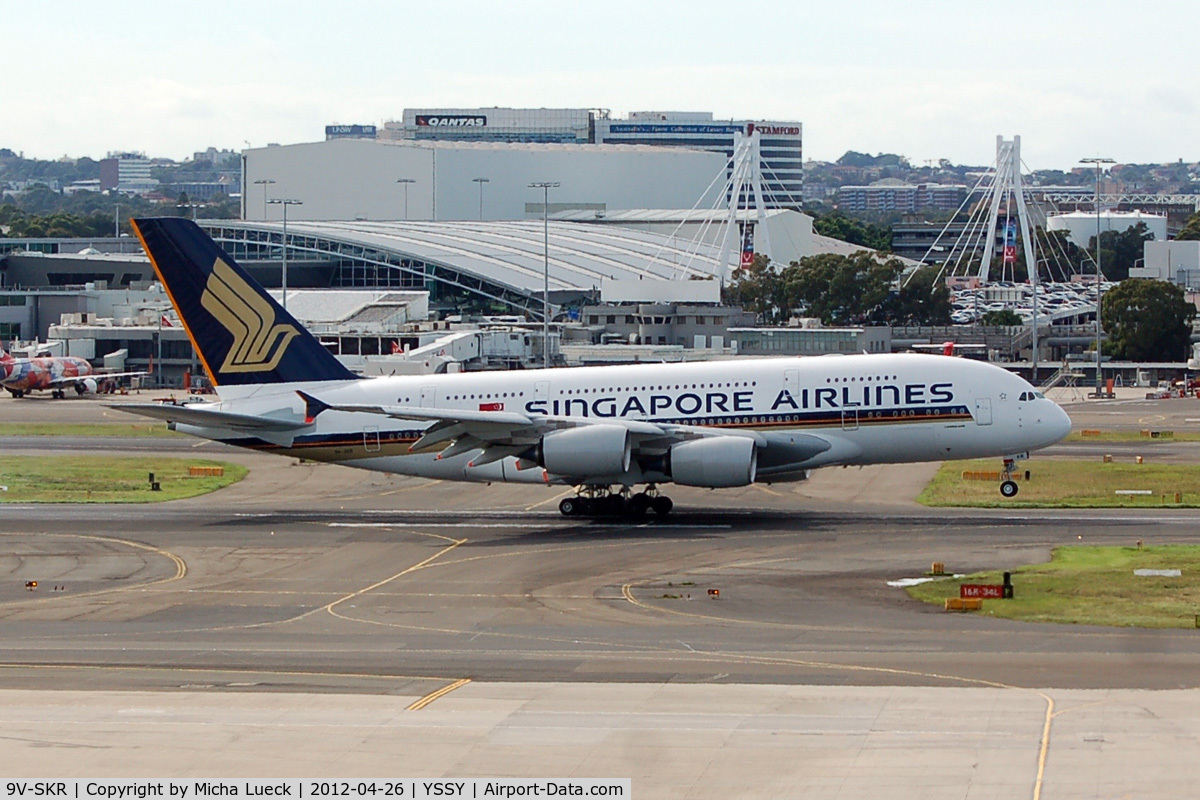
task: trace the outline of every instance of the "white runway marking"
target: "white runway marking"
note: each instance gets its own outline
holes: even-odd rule
[[[327,527],[368,528],[393,529],[398,528],[451,528],[484,529],[490,528],[503,529],[543,529],[547,526],[543,523],[472,523],[468,522],[456,523],[433,523],[411,522],[381,523],[327,522]],[[731,529],[731,525],[719,524],[675,524],[649,523],[627,524],[584,524],[576,526],[588,530],[609,529]]]

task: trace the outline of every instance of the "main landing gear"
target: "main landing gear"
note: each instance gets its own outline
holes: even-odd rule
[[[650,512],[661,518],[665,517],[672,511],[673,503],[670,498],[659,493],[654,485],[649,485],[645,491],[633,494],[628,487],[622,487],[614,492],[608,487],[582,487],[577,495],[563,499],[559,504],[559,510],[565,516],[602,516],[643,518]]]

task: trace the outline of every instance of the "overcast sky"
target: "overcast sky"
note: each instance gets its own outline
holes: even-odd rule
[[[833,161],[847,150],[902,153],[916,164],[941,157],[965,165],[991,163],[997,134],[1022,134],[1024,161],[1032,168],[1072,168],[1080,157],[1103,155],[1125,163],[1200,160],[1200,87],[1193,61],[1200,8],[1189,3],[1003,0],[999,3],[874,0],[671,2],[649,0],[453,2],[260,2],[142,3],[0,0],[4,77],[0,81],[0,144],[33,158],[102,157],[110,150],[138,150],[183,160],[196,150],[321,140],[326,123],[375,123],[400,117],[405,107],[501,106],[710,111],[721,117],[796,120],[803,122],[805,157]]]

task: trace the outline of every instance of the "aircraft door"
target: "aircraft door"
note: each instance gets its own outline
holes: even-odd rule
[[[420,407],[425,408],[432,408],[436,406],[436,391],[435,387],[429,386],[421,387],[420,394]]]
[[[976,398],[975,403],[975,411],[974,415],[976,423],[981,426],[992,425],[992,409],[991,398]]]
[[[367,426],[363,432],[363,438],[364,450],[367,452],[377,452],[381,450],[379,431],[378,426]]]
[[[546,409],[546,413],[549,413],[549,381],[536,381],[534,385],[534,402],[539,403]]]
[[[784,377],[784,389],[795,403],[799,406],[800,392],[798,370],[793,369],[785,370]]]
[[[858,408],[847,408],[842,410],[842,430],[857,430],[859,426],[858,417]]]

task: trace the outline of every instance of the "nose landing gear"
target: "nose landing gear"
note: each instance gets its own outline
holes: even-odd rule
[[[1015,464],[1015,460],[1011,458],[1004,458],[1003,465],[1002,481],[1000,485],[1000,491],[1003,497],[1008,498],[1013,498],[1019,493],[1019,487],[1016,481],[1012,478]]]
[[[649,485],[644,492],[632,493],[628,487],[621,486],[616,492],[610,487],[581,487],[578,494],[573,497],[564,498],[559,504],[559,511],[565,516],[624,517],[639,519],[644,517],[650,512],[661,518],[666,517],[674,507],[670,498],[659,493],[655,485]]]

